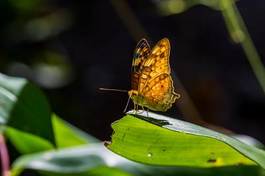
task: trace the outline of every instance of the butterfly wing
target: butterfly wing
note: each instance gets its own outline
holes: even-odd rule
[[[143,104],[150,109],[158,111],[165,111],[170,108],[175,101],[176,99],[180,98],[180,94],[175,93],[174,90],[173,83],[172,79],[170,75],[166,73],[163,73],[148,81],[148,82],[141,92],[141,94],[144,98],[144,100]]]
[[[140,72],[141,74],[139,79],[138,90],[139,94],[144,97],[144,104],[149,108],[155,110],[161,111],[165,111],[170,108],[175,101],[180,95],[174,92],[173,82],[170,73],[169,57],[170,55],[170,44],[168,39],[164,38],[157,43],[146,60],[145,59],[140,68]]]
[[[145,87],[149,80],[151,80],[159,75],[164,73],[169,74],[170,74],[169,58],[170,54],[170,44],[168,39],[167,38],[163,38],[165,39],[160,40],[154,47],[151,52],[148,56],[148,58],[144,60],[143,61],[140,66],[139,71],[139,73],[141,73],[139,80],[138,89],[139,92],[142,92],[143,88]]]
[[[140,74],[140,68],[144,61],[145,60],[147,59],[151,52],[150,46],[147,41],[146,39],[141,39],[138,43],[134,52],[134,55],[132,63],[132,83],[131,81],[132,89],[134,90],[138,90],[138,86]]]

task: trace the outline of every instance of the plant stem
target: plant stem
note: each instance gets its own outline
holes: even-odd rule
[[[9,165],[9,157],[7,148],[4,137],[1,133],[0,135],[0,153],[2,168],[2,176],[10,176]]]
[[[247,28],[240,14],[234,1],[232,0],[222,0],[221,2],[221,6],[222,14],[231,37],[234,41],[234,42],[239,43],[242,47],[245,53],[249,63],[261,87],[264,93],[265,93],[265,69],[260,57],[248,32]]]

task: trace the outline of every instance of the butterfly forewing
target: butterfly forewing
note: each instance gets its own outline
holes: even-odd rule
[[[164,38],[157,43],[152,50],[151,53],[146,60],[144,60],[140,67],[139,73],[140,72],[141,73],[140,76],[138,86],[138,91],[141,92],[148,82],[149,81],[161,74],[166,73],[166,74],[170,74],[169,58],[170,54],[170,44],[168,39]]]
[[[151,51],[150,46],[147,41],[146,39],[141,39],[138,43],[135,49],[134,54],[132,65],[132,72],[139,72],[140,67],[143,63],[144,60],[150,55]]]
[[[137,90],[138,88],[140,73],[140,68],[143,63],[147,58],[150,55],[151,51],[150,46],[147,41],[146,39],[141,39],[143,40],[140,40],[136,47],[135,52],[134,50],[134,55],[132,65],[132,75],[131,82],[132,88],[133,90]]]

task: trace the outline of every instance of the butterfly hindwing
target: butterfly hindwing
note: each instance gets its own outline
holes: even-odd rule
[[[180,95],[175,93],[174,91],[173,82],[170,75],[166,73],[163,73],[148,81],[148,83],[144,88],[141,94],[143,96],[144,96],[149,105],[153,106],[151,107],[160,108],[166,110],[171,107],[172,103],[174,103],[177,98],[179,98]]]

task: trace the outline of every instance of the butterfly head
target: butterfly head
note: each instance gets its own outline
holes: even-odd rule
[[[136,90],[132,90],[128,91],[129,98],[131,98],[135,104],[137,104],[141,105],[143,100],[142,101],[143,97],[141,96],[140,96],[138,91]]]
[[[128,91],[128,93],[129,97],[133,99],[138,96],[138,91],[136,90],[132,90]]]

